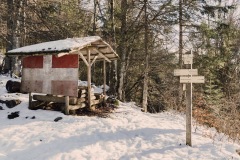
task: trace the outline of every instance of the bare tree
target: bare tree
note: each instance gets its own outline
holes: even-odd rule
[[[126,37],[127,29],[127,11],[128,5],[127,0],[121,0],[121,27],[120,36],[119,45],[120,63],[119,80],[118,92],[118,96],[120,100],[124,101],[125,99],[125,92],[124,85],[126,73],[126,63],[127,45],[127,35]]]
[[[109,0],[109,5],[110,19],[111,23],[110,36],[110,40],[109,40],[114,50],[116,49],[116,39],[115,22],[114,14],[115,4],[115,0]],[[110,93],[114,95],[116,94],[117,82],[117,60],[114,61],[114,62],[109,65],[111,65],[110,76],[111,79],[110,84]]]
[[[142,103],[142,107],[145,113],[146,111],[147,113],[148,96],[148,82],[149,76],[148,78],[149,66],[149,59],[148,42],[149,44],[148,39],[149,34],[148,29],[148,23],[147,8],[147,4],[148,0],[144,0],[144,25],[145,23],[144,28],[144,45],[145,57],[146,55],[145,60],[145,67],[144,71],[143,88],[143,92]]]

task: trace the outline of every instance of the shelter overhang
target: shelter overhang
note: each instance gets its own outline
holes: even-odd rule
[[[6,55],[11,56],[21,56],[44,55],[56,55],[59,57],[70,54],[82,54],[83,57],[87,58],[88,49],[90,52],[90,59],[95,61],[96,60],[105,60],[109,62],[118,59],[118,55],[116,53],[109,44],[104,41],[98,36],[89,36],[91,37],[73,38],[69,38],[62,40],[53,41],[35,44],[11,50],[6,53]]]

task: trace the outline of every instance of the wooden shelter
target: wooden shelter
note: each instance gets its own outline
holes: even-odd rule
[[[91,37],[75,38],[69,38],[62,40],[53,41],[36,44],[23,47],[8,51],[5,55],[12,56],[20,56],[22,59],[22,72],[21,91],[30,93],[29,99],[30,105],[32,98],[31,93],[43,93],[51,96],[43,97],[40,95],[34,95],[32,99],[61,102],[65,102],[65,113],[69,115],[69,110],[73,109],[77,109],[84,106],[79,104],[79,93],[78,79],[79,61],[83,61],[87,67],[87,91],[88,95],[87,99],[88,107],[91,108],[94,103],[92,99],[91,82],[91,67],[95,61],[104,61],[103,65],[104,75],[104,85],[103,91],[105,95],[106,77],[106,61],[109,62],[118,58],[118,56],[114,50],[112,49],[110,45],[97,36],[89,36]],[[69,105],[69,102],[75,105],[73,106]],[[58,97],[63,96],[65,97]]]

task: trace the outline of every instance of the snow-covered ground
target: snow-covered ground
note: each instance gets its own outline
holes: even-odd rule
[[[183,115],[172,112],[167,112],[156,114],[143,113],[132,103],[121,103],[118,109],[107,118],[92,117],[84,116],[67,116],[55,111],[37,110],[28,110],[28,94],[8,94],[4,86],[9,77],[0,76],[0,100],[20,99],[22,103],[11,109],[0,103],[4,110],[0,110],[0,160],[73,160],[92,159],[96,160],[113,159],[119,159],[123,160],[128,159],[175,160],[176,159],[203,160],[214,159],[219,160],[232,159],[236,160],[240,158],[236,151],[240,146],[239,144],[229,141],[225,135],[215,133],[214,129],[209,129],[199,126],[194,125],[193,142],[193,147],[185,146],[185,119]],[[19,117],[12,119],[8,119],[6,115],[19,110]],[[58,117],[64,118],[57,122],[53,120]]]

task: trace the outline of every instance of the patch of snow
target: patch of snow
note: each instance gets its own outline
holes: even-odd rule
[[[103,93],[103,85],[99,86],[97,86],[94,84],[90,85],[92,86],[94,93]],[[87,86],[87,81],[84,81],[78,80],[78,86]],[[106,91],[108,91],[110,87],[107,85],[105,85]]]
[[[0,76],[0,99],[12,98],[13,99],[19,99],[23,102],[14,108],[8,109],[5,105],[0,104],[4,110],[0,110],[0,160],[64,160],[95,159],[148,159],[155,160],[164,159],[168,160],[177,159],[192,159],[196,160],[209,159],[231,159],[235,160],[240,159],[240,157],[235,150],[240,149],[240,145],[229,141],[227,137],[221,134],[217,134],[215,130],[206,128],[202,126],[194,126],[196,130],[193,133],[193,147],[185,146],[185,115],[173,112],[166,112],[155,114],[141,112],[139,107],[132,103],[121,103],[118,109],[107,118],[80,116],[67,116],[59,112],[42,110],[28,110],[28,94],[8,93],[4,86],[9,77]],[[19,111],[19,117],[11,120],[7,118],[8,113]],[[57,122],[53,122],[56,117],[63,117]],[[35,116],[35,120],[31,118]],[[212,134],[214,137],[210,138]]]
[[[95,42],[102,39],[98,36],[89,36],[91,37],[75,38],[69,38],[62,40],[53,41],[36,44],[23,47],[15,49],[8,51],[8,53],[22,53],[37,52],[41,52],[58,51],[71,50],[77,48],[83,48],[90,43]]]

